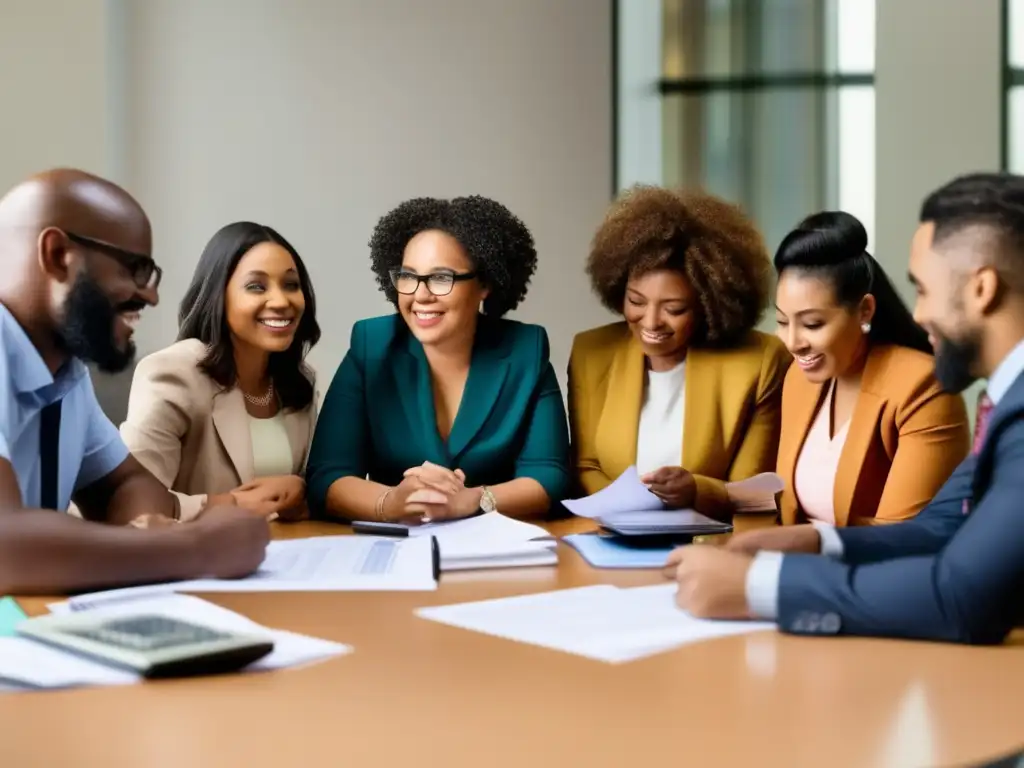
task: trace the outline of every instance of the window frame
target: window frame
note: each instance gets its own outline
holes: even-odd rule
[[[1024,88],[1024,67],[1014,67],[1011,61],[1011,36],[1012,30],[1010,22],[1011,4],[1012,0],[1001,0],[1000,13],[1000,23],[1002,32],[1000,36],[1001,56],[1001,78],[1000,123],[1001,127],[1000,138],[1000,170],[1010,171],[1010,101],[1011,93],[1017,88]],[[1024,167],[1015,171],[1024,174]]]

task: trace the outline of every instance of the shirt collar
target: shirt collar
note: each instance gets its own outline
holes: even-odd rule
[[[20,393],[38,393],[44,396],[49,395],[54,399],[61,396],[77,382],[88,370],[80,360],[72,358],[59,369],[56,376],[52,375],[34,344],[20,324],[4,305],[0,303],[0,334],[3,344],[3,353],[6,357],[7,367],[16,391]]]
[[[995,406],[1007,392],[1016,380],[1024,371],[1024,341],[1020,341],[1001,362],[988,380],[987,393],[992,402]]]

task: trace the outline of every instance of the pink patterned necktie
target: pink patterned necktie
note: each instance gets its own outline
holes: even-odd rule
[[[974,438],[972,449],[972,453],[976,454],[979,452],[987,431],[990,416],[993,409],[993,404],[986,391],[982,391],[979,396],[977,405]]]
[[[977,404],[973,445],[972,446],[972,454],[978,454],[985,438],[991,413],[993,409],[993,404],[986,391],[982,391],[979,396]],[[969,514],[971,509],[971,501],[968,499],[964,499],[962,505],[962,511],[964,515]]]

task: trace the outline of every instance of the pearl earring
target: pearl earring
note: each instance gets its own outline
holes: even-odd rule
[[[868,322],[863,322],[860,327],[862,331],[865,335],[870,333],[871,329],[871,324]]]

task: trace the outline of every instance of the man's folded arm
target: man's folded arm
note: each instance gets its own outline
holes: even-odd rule
[[[1024,422],[1003,435],[997,450],[1001,450],[989,490],[975,509],[966,517],[939,553],[903,556],[880,562],[852,564],[814,555],[785,555],[779,569],[778,620],[780,628],[793,633],[866,635],[939,640],[978,644],[1002,642],[1021,615],[1020,595],[1024,593],[1024,515],[1019,513],[1024,491]],[[872,530],[890,534],[909,523]],[[938,525],[931,543],[936,544],[944,526]],[[941,520],[948,516],[948,511],[942,511]],[[913,539],[915,546],[924,539]]]
[[[835,536],[839,543],[839,551],[826,551],[824,534],[822,553],[841,557],[848,564],[864,564],[883,561],[898,557],[936,554],[945,546],[965,521],[964,502],[971,499],[976,457],[970,456],[961,463],[927,506],[915,517],[907,521],[883,526],[854,526],[835,529]]]

